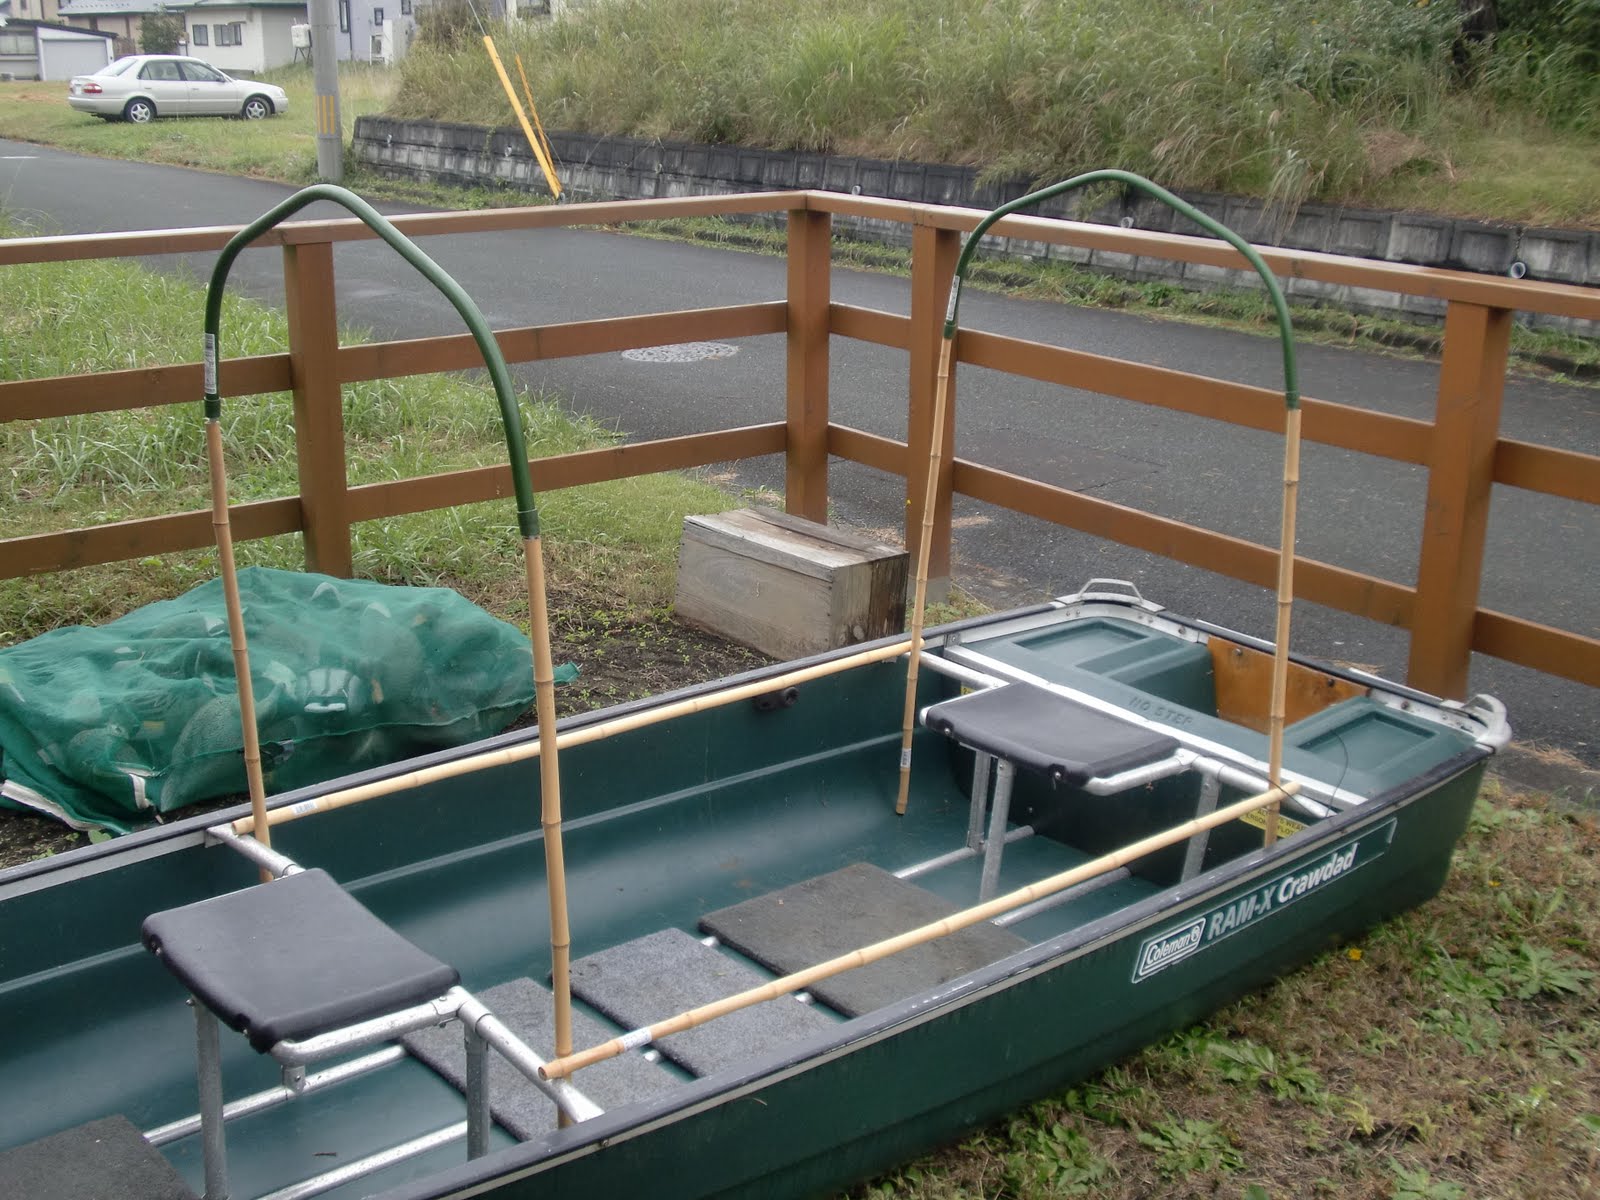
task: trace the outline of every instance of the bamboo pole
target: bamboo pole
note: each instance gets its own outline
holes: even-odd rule
[[[848,656],[653,708],[648,710],[559,733],[554,740],[558,750],[602,740],[626,732],[705,711],[857,667],[897,657],[909,651],[910,641],[903,639],[886,645],[857,652]],[[475,754],[366,785],[358,785],[268,812],[267,823],[276,825],[488,769],[511,765],[542,756],[544,722],[540,723],[541,742],[518,744]],[[236,834],[248,834],[255,828],[255,815],[237,819],[229,826]]]
[[[538,514],[516,392],[498,342],[481,311],[460,285],[364,200],[342,188],[321,183],[300,190],[230,238],[219,255],[207,292],[205,318],[205,413],[209,424],[220,419],[217,364],[220,317],[225,282],[237,255],[258,236],[308,204],[321,199],[332,200],[349,210],[420,272],[450,301],[467,325],[484,359],[499,405],[517,505],[518,523],[524,542],[530,601],[536,698],[541,740],[541,823],[544,828],[551,903],[552,958],[558,965],[563,986],[571,940],[566,925],[564,862],[561,855],[559,784],[551,660]],[[557,996],[556,1024],[570,1042],[570,993],[564,1001]],[[271,824],[261,800],[254,804],[249,828],[266,834]],[[225,531],[225,485],[219,470],[214,475],[214,503],[222,501],[222,526]],[[513,105],[518,101],[486,35],[485,40]],[[230,625],[237,651],[243,646],[242,615]],[[214,460],[220,460],[220,433],[214,434]],[[247,669],[241,679],[248,686]]]
[[[241,717],[244,762],[252,812],[253,827],[262,829],[258,839],[264,846],[270,846],[270,827],[263,821],[266,815],[264,778],[262,774],[259,737],[240,593],[232,542],[223,446],[219,419],[209,416],[205,423],[212,506],[212,522],[219,553],[219,559]],[[273,874],[262,868],[261,882],[270,882]]]
[[[923,507],[910,635],[911,644],[903,710],[898,789],[895,813],[904,816],[908,805],[917,691],[925,616],[926,594],[940,469],[943,447],[943,434],[948,398],[954,331],[948,327],[941,342],[929,443],[929,460]]]
[[[529,121],[494,45],[492,37],[485,32],[483,40],[493,66],[517,117],[534,156],[545,176],[554,197],[559,200],[562,189],[552,164],[546,157],[537,137],[530,126]]]
[[[990,211],[966,237],[955,269],[945,324],[945,355],[957,329],[961,291],[968,266],[986,231],[1001,218],[1083,186],[1112,184],[1140,191],[1172,208],[1233,247],[1257,271],[1275,311],[1283,362],[1283,391],[1286,411],[1282,523],[1279,553],[1277,629],[1269,711],[1269,782],[1277,789],[1281,783],[1281,766],[1287,674],[1301,424],[1297,370],[1291,318],[1280,286],[1258,251],[1227,227],[1180,198],[1140,176],[1121,170],[1101,170],[1081,174],[1015,199]],[[901,799],[896,811],[903,811],[909,765],[909,728],[903,740]],[[1266,819],[1265,845],[1271,846],[1277,838],[1278,809],[1275,804]],[[946,368],[941,360],[940,377],[944,382]],[[937,446],[937,426],[932,444]]]
[[[515,54],[515,59],[530,115],[544,151],[547,160],[554,166],[554,155],[547,135],[537,112],[520,54]]]
[[[612,1039],[577,1054],[550,1059],[539,1071],[547,1079],[564,1078],[583,1068],[752,1005],[797,991],[821,980],[964,929],[1123,866],[1136,859],[1236,819],[1294,793],[1300,785],[1294,783],[1247,798],[1030,885],[895,936],[849,952],[835,958]]]
[[[550,928],[554,1006],[556,1056],[571,1052],[570,930],[568,916],[561,818],[560,780],[558,763],[553,664],[549,641],[548,610],[540,536],[524,538],[525,565],[529,591],[541,787],[541,827],[543,835]]]
[[[1276,626],[1269,715],[1269,783],[1274,787],[1280,786],[1285,723],[1289,641],[1293,598],[1293,573],[1295,553],[1297,501],[1299,483],[1302,409],[1295,405],[1286,411],[1281,527],[1278,564]],[[1278,838],[1279,804],[1273,803],[1266,816],[1264,844],[1270,848]]]

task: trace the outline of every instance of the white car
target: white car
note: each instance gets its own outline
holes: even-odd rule
[[[94,74],[71,78],[68,99],[71,108],[110,120],[124,119],[136,123],[146,123],[159,116],[219,115],[258,119],[286,112],[289,98],[282,88],[256,80],[235,79],[199,59],[170,55],[137,55],[121,57]]]

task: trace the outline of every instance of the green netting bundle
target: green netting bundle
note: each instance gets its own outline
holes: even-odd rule
[[[239,574],[267,788],[269,795],[498,732],[530,706],[533,695],[529,639],[448,589],[401,587],[251,567]],[[171,600],[148,605],[104,626],[62,628],[0,652],[0,799],[57,815],[72,825],[125,831],[187,804],[246,791],[240,713],[220,579]]]

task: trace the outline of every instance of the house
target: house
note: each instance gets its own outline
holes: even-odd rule
[[[207,61],[226,73],[252,75],[292,63],[296,56],[291,37],[291,26],[310,23],[306,0],[181,0],[168,6],[169,10],[181,14],[185,20],[186,52]]]
[[[89,31],[49,22],[0,16],[0,77],[17,79],[66,80],[75,75],[92,73],[110,62],[114,56],[114,35]]]
[[[58,0],[0,0],[0,18],[11,20],[31,20],[49,24],[57,22]]]
[[[290,34],[291,26],[311,23],[307,0],[0,0],[4,3],[59,4],[59,20],[71,26],[116,34],[118,55],[140,52],[139,38],[144,17],[161,11],[183,16],[186,42],[180,50],[209,61],[226,72],[249,75],[292,64],[298,58]],[[335,52],[339,61],[395,62],[409,49],[417,28],[415,10],[427,0],[336,0]]]
[[[113,34],[116,38],[115,53],[120,56],[140,52],[139,37],[144,17],[162,10],[177,7],[154,0],[55,0],[58,4],[58,20],[72,27]],[[22,0],[11,0],[15,4]]]

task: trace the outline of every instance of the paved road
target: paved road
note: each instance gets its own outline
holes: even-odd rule
[[[962,455],[1267,544],[1276,539],[1279,449],[1276,439],[1133,404],[966,369],[961,375],[956,442]],[[783,298],[785,269],[777,258],[587,231],[565,230],[428,239],[426,250],[467,287],[496,327]],[[1271,629],[1271,598],[1252,587],[972,502],[957,501],[956,582],[991,601],[1021,601],[1069,589],[1091,576],[1119,576],[1179,610],[1251,631]],[[245,223],[290,192],[280,185],[179,169],[92,159],[0,140],[0,206],[44,232],[85,232]],[[521,377],[640,439],[774,419],[782,413],[783,339],[746,339],[734,356],[691,363],[640,363],[612,355],[524,366]],[[1600,513],[1588,507],[1499,487],[1491,524],[1483,600],[1489,607],[1600,636]],[[1405,581],[1412,580],[1426,480],[1420,469],[1309,445],[1303,463],[1300,552],[1343,566]],[[965,325],[1268,386],[1279,384],[1276,341],[1129,316],[976,294],[963,303]],[[454,331],[458,320],[385,246],[362,243],[337,250],[340,311],[345,322],[392,338]],[[1600,766],[1600,693],[1480,656],[1473,665],[1472,687],[1504,698],[1521,738],[1564,748]],[[1419,417],[1431,416],[1437,370],[1428,364],[1308,345],[1300,358],[1304,394]],[[836,420],[888,435],[904,436],[905,362],[899,353],[840,339],[832,352],[832,410]],[[1518,377],[1508,385],[1503,428],[1514,437],[1600,454],[1600,392]],[[1296,608],[1295,646],[1311,653],[1403,675],[1406,638],[1397,631],[1304,603]],[[836,464],[830,484],[838,519],[866,528],[897,529],[903,501],[900,482],[849,464]],[[898,312],[909,310],[906,281],[841,269],[832,280],[837,300]],[[277,253],[248,252],[235,268],[235,286],[266,300],[282,298]],[[782,463],[770,458],[738,469],[741,486],[781,486]],[[157,265],[203,275],[211,263],[170,259]],[[307,216],[343,214],[318,205]]]

